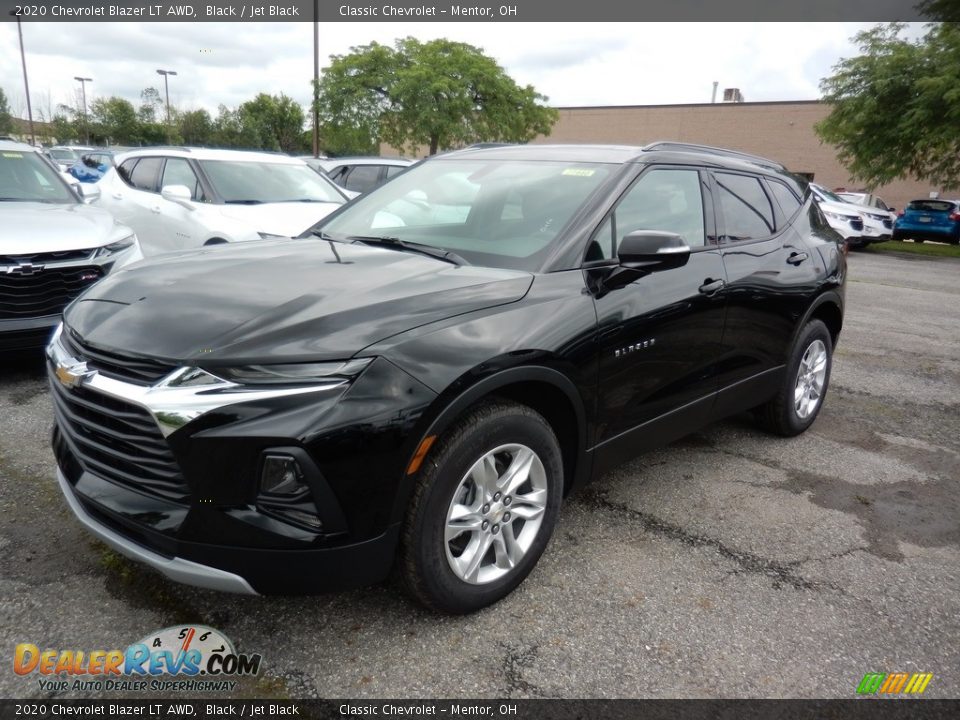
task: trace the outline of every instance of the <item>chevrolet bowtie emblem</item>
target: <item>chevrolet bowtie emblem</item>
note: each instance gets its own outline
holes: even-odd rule
[[[9,275],[29,276],[34,275],[40,272],[44,269],[45,265],[35,265],[31,263],[18,263],[20,264],[9,266],[4,266],[0,267],[0,272]]]
[[[86,363],[72,360],[58,362],[55,370],[55,374],[61,384],[68,388],[76,387],[92,377],[96,374],[96,370],[89,370]]]

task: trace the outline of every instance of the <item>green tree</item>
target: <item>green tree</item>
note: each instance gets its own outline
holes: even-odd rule
[[[128,100],[114,96],[107,98],[98,98],[92,103],[90,112],[94,125],[90,134],[98,139],[120,144],[139,144],[141,137],[141,128],[134,106]]]
[[[261,92],[252,100],[244,103],[237,109],[242,130],[251,140],[255,137],[259,139],[255,146],[272,150],[294,151],[300,148],[300,138],[304,124],[304,111],[296,101],[282,93],[278,96],[272,96]]]
[[[860,33],[855,37],[862,54],[856,57],[842,60],[833,68],[834,74],[820,82],[825,102],[832,106],[830,114],[815,127],[822,140],[837,146],[840,159],[854,177],[872,186],[882,185],[894,179],[910,176],[942,186],[953,187],[960,185],[960,29],[956,23],[931,24],[922,38],[913,41],[901,37],[904,25],[891,22]]]
[[[59,105],[53,117],[51,122],[53,126],[53,134],[58,143],[65,143],[80,139],[80,134],[82,130],[82,117],[78,123],[73,118],[74,113],[72,109],[65,105]]]
[[[166,117],[165,113],[164,102],[160,95],[159,91],[153,87],[147,87],[141,93],[141,104],[137,112],[139,122],[147,124],[161,122],[165,122]]]
[[[214,136],[214,125],[209,113],[203,109],[184,112],[179,116],[179,131],[185,144],[201,146],[212,144]]]
[[[13,120],[6,95],[2,88],[0,88],[0,134],[8,134],[13,132]]]
[[[375,147],[382,141],[400,149],[428,146],[432,155],[440,150],[483,141],[525,142],[541,134],[548,135],[558,116],[556,110],[542,105],[548,99],[530,86],[520,86],[491,58],[472,45],[440,39],[422,43],[412,37],[396,41],[394,49],[375,43],[353,49],[349,55],[334,56],[320,83],[319,115],[323,124],[324,145],[345,141]]]

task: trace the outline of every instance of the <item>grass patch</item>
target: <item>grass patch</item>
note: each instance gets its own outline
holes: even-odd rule
[[[875,243],[854,252],[892,252],[909,253],[934,257],[945,257],[960,258],[960,245],[951,245],[931,243],[918,243],[907,241],[887,241],[880,243]]]

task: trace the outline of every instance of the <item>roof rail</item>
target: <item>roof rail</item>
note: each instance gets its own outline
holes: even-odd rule
[[[151,150],[174,150],[190,152],[192,148],[184,146],[166,145],[159,145],[155,146],[145,145],[147,146],[126,147],[124,151],[128,152],[132,151]]]
[[[669,151],[686,151],[703,153],[743,160],[768,168],[784,172],[788,172],[787,168],[780,163],[766,158],[738,151],[704,145],[671,141],[659,141],[643,147],[644,151],[664,150]]]

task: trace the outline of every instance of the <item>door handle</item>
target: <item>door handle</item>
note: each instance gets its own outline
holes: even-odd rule
[[[709,278],[705,280],[704,284],[699,287],[699,292],[705,295],[710,296],[714,294],[725,286],[725,282],[723,279],[715,280]]]
[[[793,252],[787,259],[787,263],[797,266],[809,258],[808,252]]]
[[[159,206],[156,206],[151,209],[151,211],[155,214],[160,214],[161,210]]]
[[[113,193],[112,197],[115,199],[120,200],[124,197],[123,196],[121,193]]]

